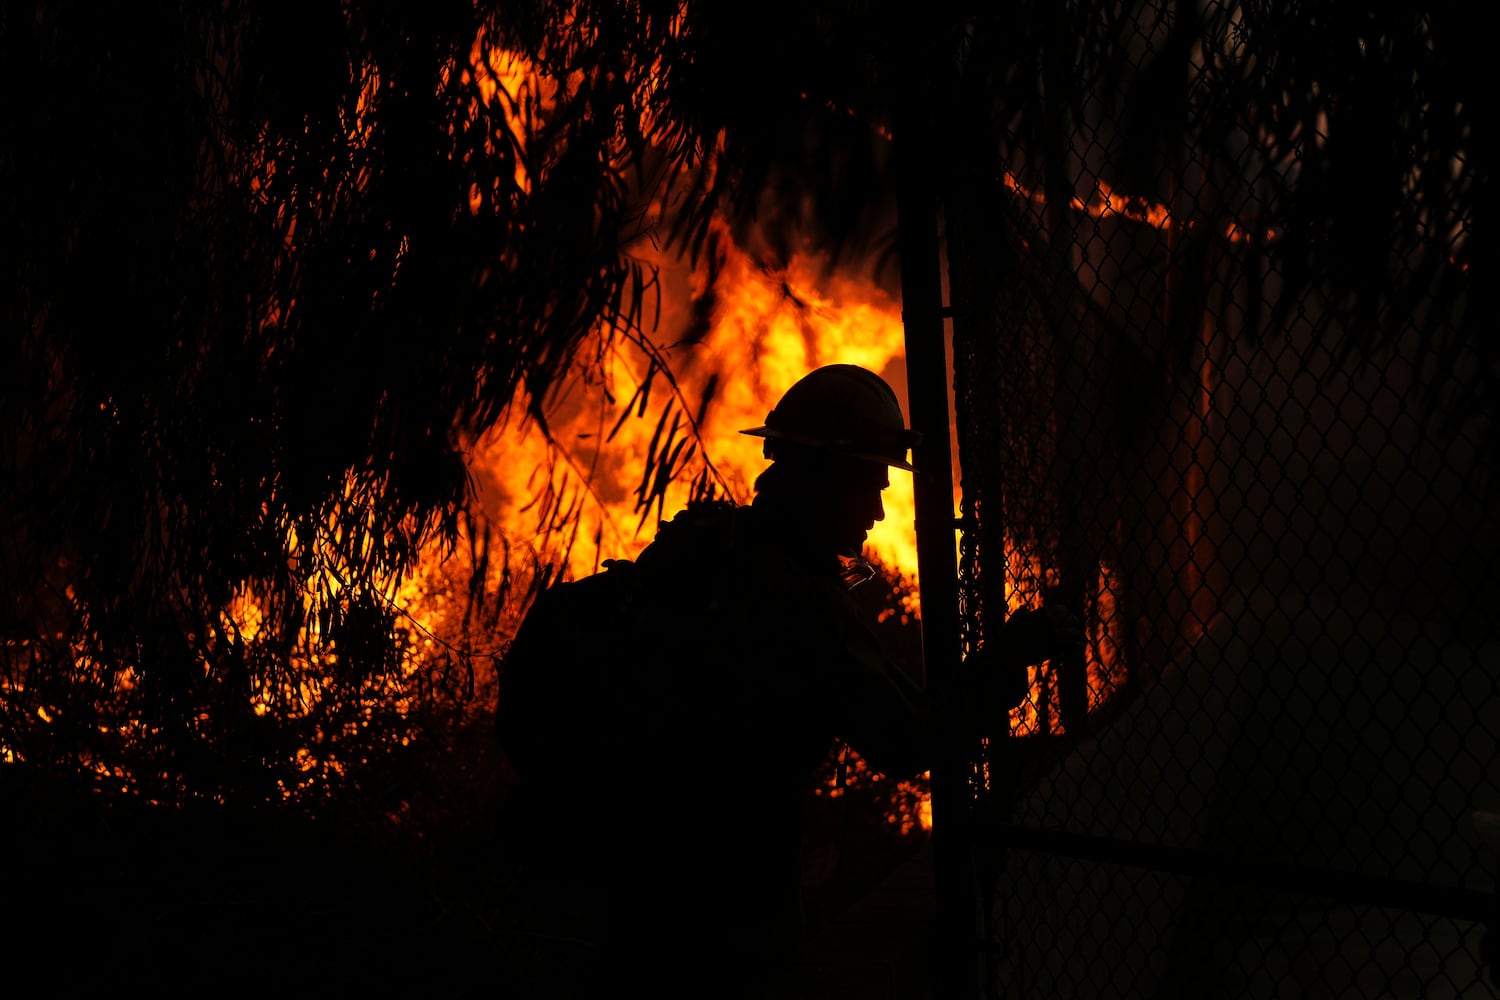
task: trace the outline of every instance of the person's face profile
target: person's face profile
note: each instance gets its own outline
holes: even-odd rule
[[[830,526],[837,553],[847,556],[857,556],[861,554],[870,529],[885,516],[882,493],[889,485],[889,468],[881,463],[836,457],[828,462]]]

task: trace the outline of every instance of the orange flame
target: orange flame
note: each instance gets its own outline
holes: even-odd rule
[[[810,369],[836,361],[857,364],[883,374],[904,397],[904,332],[899,303],[870,283],[829,271],[824,260],[811,250],[793,255],[783,268],[767,268],[733,243],[726,226],[717,225],[720,266],[706,333],[691,346],[676,343],[689,324],[688,306],[705,295],[702,273],[661,251],[643,250],[640,258],[660,275],[642,314],[660,313],[660,323],[645,346],[619,331],[598,331],[595,352],[585,345],[581,357],[603,356],[602,368],[580,368],[573,383],[544,406],[549,434],[525,419],[499,427],[471,446],[470,467],[478,488],[478,505],[487,521],[507,540],[531,540],[532,549],[504,571],[526,572],[525,556],[565,560],[569,574],[584,576],[608,558],[634,558],[654,534],[651,515],[642,518],[634,491],[660,415],[673,406],[731,499],[747,502],[755,476],[766,466],[759,441],[738,432],[761,423],[782,392]],[[493,46],[481,32],[467,56],[446,69],[476,84],[483,104],[501,102],[512,127],[515,189],[523,198],[532,188],[525,140],[559,87],[511,52]],[[450,579],[444,554],[433,548],[415,573],[389,595],[416,628],[400,670],[407,679],[440,653],[440,646],[463,631],[464,590]],[[1108,566],[1100,567],[1088,661],[1090,710],[1118,686],[1120,626],[1114,605],[1119,583]],[[915,582],[917,563],[911,479],[897,472],[885,497],[886,517],[870,534],[869,548],[882,562]],[[1175,224],[1165,207],[1117,195],[1101,182],[1092,200],[1072,199],[1073,209],[1097,217],[1116,214],[1162,228]],[[925,781],[899,783],[898,808],[891,818],[906,830],[931,827],[931,807]],[[1011,610],[1041,603],[1041,566],[1012,550]],[[1043,713],[1059,715],[1037,668],[1030,699],[1010,715],[1012,734],[1039,732]],[[654,359],[665,360],[670,378],[660,377],[637,418],[620,420],[623,406],[651,376]],[[261,612],[248,594],[226,613],[247,640],[253,640]],[[357,139],[381,82],[372,72],[365,81],[350,129]],[[295,670],[295,699],[307,704],[320,695],[317,669]],[[336,758],[305,749],[298,762],[308,772],[343,769]],[[687,476],[669,486],[662,512],[669,516],[689,498]],[[558,548],[556,537],[538,527],[571,523],[579,543]],[[477,214],[498,192],[469,191],[468,208]],[[881,780],[856,759],[851,780]],[[1044,200],[1007,175],[1006,185],[1039,202]],[[527,398],[519,395],[514,412],[525,413]],[[255,711],[267,711],[268,697],[260,696]],[[286,219],[288,241],[297,220]],[[1246,238],[1237,227],[1230,238]]]
[[[535,424],[505,427],[476,444],[471,461],[485,512],[509,538],[535,537],[537,512],[525,502],[547,488],[580,519],[579,537],[590,542],[570,552],[569,568],[575,576],[591,572],[605,558],[632,558],[652,539],[654,518],[642,520],[633,491],[664,406],[670,406],[694,425],[704,453],[732,500],[748,502],[754,479],[766,465],[760,440],[738,432],[761,424],[782,392],[810,369],[835,362],[854,363],[886,374],[901,393],[905,386],[887,370],[905,360],[899,304],[868,283],[823,272],[823,262],[812,254],[795,255],[784,269],[767,269],[732,244],[721,226],[723,256],[708,333],[697,344],[673,346],[685,326],[697,276],[664,254],[652,253],[646,261],[660,269],[662,319],[654,347],[667,361],[675,391],[655,380],[645,417],[625,420],[606,443],[622,412],[617,401],[630,399],[649,376],[650,356],[626,341],[617,341],[606,353],[602,376],[604,392],[580,379],[549,405],[550,444]],[[870,533],[869,548],[881,561],[914,579],[917,565],[910,475],[895,474],[885,496],[886,518]],[[691,484],[681,480],[669,487],[663,511],[668,517],[687,501]],[[556,465],[549,482],[537,481]]]

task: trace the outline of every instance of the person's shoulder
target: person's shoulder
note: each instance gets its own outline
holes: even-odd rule
[[[688,502],[673,520],[682,520],[699,526],[728,525],[749,508],[728,499],[701,499]]]
[[[670,523],[679,522],[701,526],[723,524],[728,524],[748,508],[728,499],[718,498],[714,499],[701,499],[689,501]]]
[[[651,574],[678,572],[688,565],[721,558],[733,547],[739,513],[743,508],[727,500],[691,501],[669,520],[660,523],[652,540],[634,560],[643,570]]]
[[[670,519],[660,524],[651,547],[669,546],[684,543],[700,546],[708,539],[717,536],[729,536],[733,531],[741,511],[746,509],[728,500],[698,500],[690,502]]]

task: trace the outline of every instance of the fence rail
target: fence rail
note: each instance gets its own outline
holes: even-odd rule
[[[1088,835],[1003,824],[979,827],[980,837],[1002,847],[1236,883],[1256,885],[1284,891],[1333,898],[1478,923],[1500,922],[1500,900],[1495,894],[1458,887],[1348,873],[1325,868],[1272,861],[1251,856],[1234,857],[1202,850],[1166,847],[1133,840]]]

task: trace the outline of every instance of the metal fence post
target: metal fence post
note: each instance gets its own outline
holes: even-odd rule
[[[933,821],[933,857],[938,913],[934,952],[936,996],[943,1000],[966,1000],[980,996],[981,968],[978,949],[977,890],[974,874],[968,734],[957,723],[957,680],[961,660],[948,399],[949,384],[945,346],[938,225],[938,177],[931,165],[938,152],[925,110],[915,106],[897,121],[894,146],[898,183],[899,248],[911,423],[923,436],[914,453],[914,490],[924,668],[939,731],[944,738],[931,774]]]

